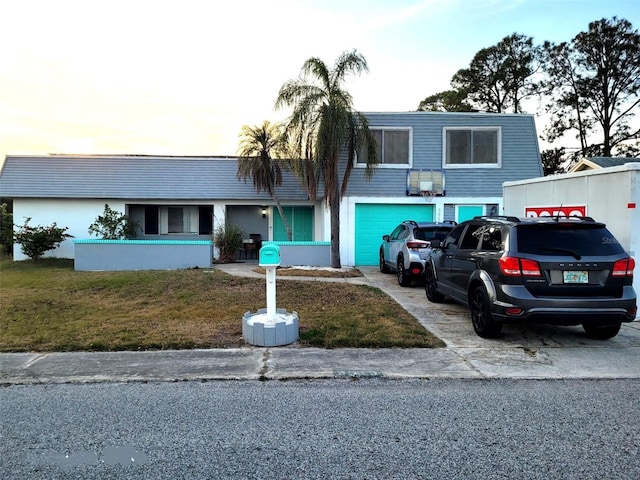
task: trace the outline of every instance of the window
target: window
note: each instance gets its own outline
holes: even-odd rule
[[[390,236],[390,240],[401,240],[407,237],[409,232],[408,233],[408,229],[403,225],[400,225],[394,230]]]
[[[185,220],[184,215],[183,209],[180,207],[168,207],[168,233],[181,233],[185,232],[184,227]],[[187,224],[189,219],[187,217]]]
[[[517,235],[518,251],[525,253],[531,253],[539,255],[559,255],[574,254],[578,256],[604,256],[621,254],[625,251],[618,242],[608,230],[597,225],[572,225],[568,226],[552,224],[544,225],[522,225],[517,227]]]
[[[174,205],[129,205],[130,217],[141,225],[143,229],[142,234],[146,236],[155,235],[211,235],[213,232],[213,205],[186,206]]]
[[[460,244],[460,249],[468,250],[469,249],[477,249],[479,242],[479,237],[481,237],[482,233],[477,231],[482,227],[479,225],[469,225],[469,226]]]
[[[447,237],[443,240],[443,246],[445,249],[452,248],[457,248],[458,243],[461,235],[466,226],[464,225],[457,227],[449,233]]]
[[[159,207],[159,226],[160,234],[199,234],[199,211],[197,206],[169,206],[167,207]]]
[[[444,160],[444,167],[449,168],[471,168],[479,166],[488,167],[498,167],[501,163],[501,130],[497,127],[487,127],[483,128],[444,128],[444,150],[443,154]]]
[[[438,240],[442,241],[445,237],[451,230],[451,228],[437,228],[430,227],[428,228],[419,228],[414,231],[415,238],[419,240],[429,241],[434,240]]]
[[[376,151],[379,166],[389,168],[405,168],[411,165],[411,129],[376,128],[370,128],[371,133],[376,142]],[[366,165],[366,147],[363,147],[358,154],[356,162],[357,167]]]
[[[199,235],[209,235],[213,234],[213,206],[201,206],[198,208],[199,212]]]
[[[147,235],[155,235],[159,234],[159,219],[158,212],[159,210],[157,206],[148,206],[144,208],[144,233]]]
[[[478,248],[483,251],[503,251],[502,240],[502,235],[500,227],[492,225],[485,225],[476,231],[475,235],[481,238],[481,246]]]

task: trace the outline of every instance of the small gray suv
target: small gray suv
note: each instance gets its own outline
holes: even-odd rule
[[[434,241],[425,269],[425,289],[427,298],[433,302],[441,302],[447,297],[469,307],[474,329],[479,336],[489,338],[500,334],[504,322],[536,322],[560,325],[582,325],[588,337],[603,339],[612,338],[619,332],[622,322],[632,322],[637,314],[636,295],[632,286],[635,261],[624,250],[604,224],[587,217],[546,217],[521,219],[514,217],[477,217],[457,225],[442,242]]]
[[[422,280],[425,262],[430,250],[430,241],[435,240],[442,240],[456,224],[455,222],[436,223],[432,222],[418,222],[411,220],[406,220],[396,227],[391,234],[382,236],[383,242],[380,247],[379,254],[379,266],[382,273],[396,272],[399,284],[404,287],[410,286],[414,279]]]

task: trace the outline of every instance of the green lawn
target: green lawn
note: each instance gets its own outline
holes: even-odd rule
[[[234,277],[220,271],[199,269],[171,271],[111,272],[75,272],[72,260],[51,259],[17,262],[5,259],[0,262],[0,351],[34,351],[129,350],[239,347],[245,345],[242,336],[242,315],[266,307],[265,282],[261,279]],[[389,348],[428,348],[444,346],[443,342],[428,332],[396,302],[378,289],[367,286],[315,281],[309,282],[283,280],[277,282],[277,307],[298,312],[300,325],[300,345],[329,348],[350,347]]]

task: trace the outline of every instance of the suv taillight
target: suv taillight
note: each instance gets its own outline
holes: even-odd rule
[[[503,274],[507,276],[515,276],[536,277],[541,276],[541,272],[540,267],[537,261],[515,257],[500,257],[499,262],[500,268]]]
[[[408,249],[413,250],[428,248],[429,247],[429,243],[421,241],[411,241],[406,244]]]
[[[635,267],[635,262],[633,258],[627,258],[618,261],[614,263],[611,275],[615,277],[633,277],[633,271]]]

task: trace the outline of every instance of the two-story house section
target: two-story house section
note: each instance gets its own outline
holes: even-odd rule
[[[342,205],[341,214],[341,254],[343,263],[350,265],[376,265],[382,235],[390,233],[402,220],[431,221],[451,220],[460,222],[478,215],[502,213],[502,182],[541,177],[543,173],[533,115],[515,114],[419,112],[390,113],[365,113],[378,145],[378,166],[372,179],[368,181],[364,178],[363,164],[356,161]]]

